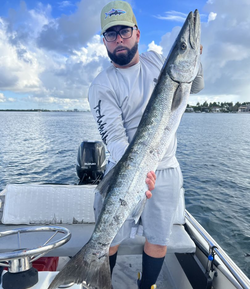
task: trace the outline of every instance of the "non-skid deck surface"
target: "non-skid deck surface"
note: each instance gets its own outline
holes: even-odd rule
[[[137,284],[136,286],[137,277],[137,273],[141,271],[142,261],[142,256],[140,255],[118,255],[117,258],[117,263],[114,269],[113,274],[112,282],[113,286],[114,289],[138,289]],[[170,284],[170,280],[167,279],[166,266],[164,262],[162,270],[158,278],[156,285],[157,285],[157,289],[174,289],[174,287]]]

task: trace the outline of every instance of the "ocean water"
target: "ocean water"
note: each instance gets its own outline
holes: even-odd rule
[[[250,114],[192,114],[184,114],[178,133],[178,145],[177,156],[183,172],[186,203],[186,207],[190,212],[204,227],[244,272],[250,278],[250,148]],[[91,114],[87,112],[0,112],[0,191],[9,183],[28,183],[32,182],[43,183],[78,184],[78,179],[75,168],[78,148],[83,140],[100,140],[99,132]]]

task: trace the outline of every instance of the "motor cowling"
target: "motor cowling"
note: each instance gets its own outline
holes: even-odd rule
[[[99,182],[102,178],[104,174],[106,165],[106,154],[104,144],[100,141],[83,141],[79,147],[78,151],[76,168],[77,174],[80,180],[78,184],[95,184]]]

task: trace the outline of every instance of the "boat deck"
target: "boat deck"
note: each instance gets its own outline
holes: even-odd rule
[[[137,284],[137,273],[141,271],[142,255],[118,255],[117,259],[117,263],[114,269],[113,274],[112,283],[114,289],[138,289]],[[170,278],[168,278],[168,272],[166,263],[164,262],[162,270],[157,281],[157,289],[177,289],[171,282]]]
[[[142,255],[136,254],[138,255],[117,255],[117,262],[115,267],[113,271],[112,281],[113,289],[138,289],[137,284],[137,273],[142,271]],[[165,259],[162,269],[157,281],[157,289],[192,289],[192,288],[185,275],[181,274],[182,270],[179,271],[177,267],[176,268],[179,272],[178,284],[174,284],[174,280],[172,279],[171,274],[168,267],[168,263],[171,263],[172,267],[174,263],[176,267],[179,262],[174,261],[174,254],[169,254]],[[58,269],[60,270],[68,260],[68,258],[61,258],[64,260],[60,262]]]

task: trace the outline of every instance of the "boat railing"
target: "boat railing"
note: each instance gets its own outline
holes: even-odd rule
[[[219,257],[221,261],[226,267],[237,281],[241,287],[245,289],[249,289],[250,287],[250,281],[248,278],[241,270],[232,260],[218,244],[208,233],[195,219],[186,209],[186,213],[185,216],[187,221],[193,226],[209,245],[209,248],[213,248],[215,254]]]

